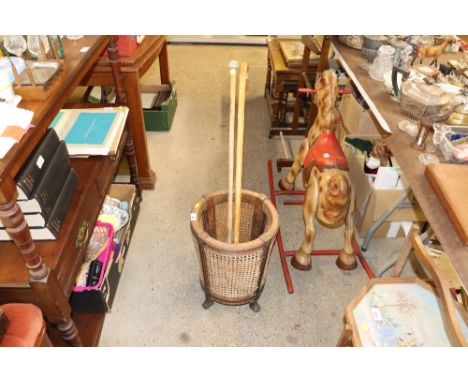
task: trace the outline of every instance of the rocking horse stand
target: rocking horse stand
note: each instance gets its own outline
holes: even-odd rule
[[[287,257],[293,257],[296,251],[290,250],[285,250],[282,239],[281,231],[281,227],[279,227],[276,239],[277,241],[281,264],[287,289],[289,294],[295,293],[287,261]],[[273,171],[272,161],[268,159],[268,173],[270,197],[271,202],[276,209],[277,207],[277,201],[276,197],[285,196],[305,196],[305,191],[294,191],[278,190],[274,188]],[[370,279],[375,278],[375,274],[363,256],[357,243],[353,236],[352,243],[354,252],[366,273]],[[323,249],[319,250],[313,250],[311,253],[312,256],[339,256],[341,249]],[[283,205],[293,205],[304,204],[303,200],[284,200]]]

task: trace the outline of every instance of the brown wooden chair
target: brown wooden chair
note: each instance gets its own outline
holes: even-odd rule
[[[465,308],[451,297],[448,283],[430,258],[418,234],[418,229],[415,225],[410,232],[397,261],[392,270],[392,277],[370,280],[346,307],[345,318],[345,326],[336,346],[468,346],[468,316]],[[408,257],[411,247],[413,247],[417,259],[432,278],[433,285],[418,278],[398,278]]]
[[[46,327],[41,310],[33,304],[10,303],[0,306],[0,347],[25,347],[48,346],[52,345],[46,333]]]
[[[315,119],[317,112],[317,108],[313,101],[308,101],[309,98],[312,99],[313,84],[311,84],[308,73],[311,51],[320,56],[316,73],[318,75],[328,68],[328,62],[330,47],[330,36],[323,36],[323,41],[321,45],[313,35],[305,35],[300,38],[304,46],[303,54],[298,83],[291,126],[291,131],[290,135],[297,135],[302,134],[307,135],[311,126]],[[293,163],[293,159],[278,158],[277,161],[278,172],[284,167],[291,167]],[[306,127],[299,128],[299,118],[302,116],[306,121]]]
[[[304,105],[302,89],[307,89],[311,92],[313,88],[308,76],[307,71],[309,64],[310,55],[311,51],[320,56],[319,63],[317,69],[317,74],[321,73],[328,68],[328,61],[330,45],[330,40],[329,36],[324,36],[321,46],[314,36],[306,35],[301,37],[301,40],[304,46],[303,56],[301,66],[301,73],[299,77],[298,91],[297,91],[294,109],[292,124],[293,129],[298,126],[299,118]],[[306,136],[311,125],[315,119],[317,108],[313,102],[310,102],[309,110],[306,112],[307,128],[305,134]]]

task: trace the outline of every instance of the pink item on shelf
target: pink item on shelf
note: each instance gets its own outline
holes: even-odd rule
[[[455,158],[461,161],[467,161],[468,159],[468,144],[464,143],[466,144],[461,144],[455,147],[453,154]]]
[[[97,258],[103,265],[101,271],[101,273],[99,277],[99,281],[96,285],[92,286],[74,286],[72,290],[75,292],[79,292],[93,290],[97,289],[101,286],[109,263],[112,257],[113,241],[114,229],[112,225],[113,224],[97,221],[95,226],[107,227],[109,239],[107,245]]]

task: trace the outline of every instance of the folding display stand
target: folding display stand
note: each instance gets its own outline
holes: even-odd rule
[[[289,257],[294,256],[295,251],[285,251],[282,240],[281,231],[281,227],[279,227],[277,235],[277,242],[280,255],[280,258],[288,293],[292,294],[294,290],[286,258]],[[270,197],[272,203],[277,209],[276,198],[277,196],[292,195],[304,195],[305,191],[291,191],[275,190],[274,186],[273,177],[272,161],[268,159],[268,173]],[[375,274],[370,267],[361,253],[359,246],[353,237],[353,249],[363,268],[366,272],[369,278],[375,278]],[[313,256],[339,255],[341,249],[322,250],[313,250],[311,254]],[[303,204],[303,200],[286,200],[282,202],[286,205],[297,204]]]

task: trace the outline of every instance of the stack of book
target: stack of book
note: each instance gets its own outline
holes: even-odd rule
[[[57,239],[59,232],[71,203],[72,198],[77,187],[79,178],[76,172],[72,167],[65,143],[58,138],[55,130],[49,129],[42,140],[25,163],[16,178],[17,189],[18,193],[17,202],[23,212],[33,240],[53,240]],[[0,241],[11,240],[0,220]]]
[[[86,109],[63,109],[57,114],[50,127],[56,131],[59,138],[65,141],[70,156],[110,155],[114,155],[117,151],[128,113],[128,108],[120,106],[118,107],[92,108]]]

